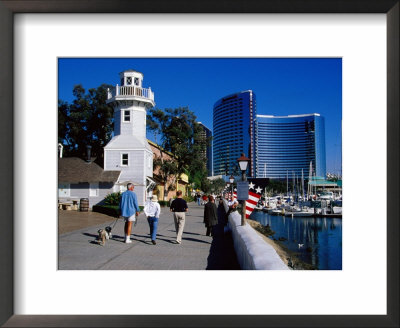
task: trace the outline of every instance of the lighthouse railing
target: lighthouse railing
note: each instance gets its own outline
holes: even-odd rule
[[[116,85],[115,92],[115,94],[110,92],[108,94],[108,99],[109,99],[115,96],[132,96],[145,98],[149,99],[154,100],[154,92],[150,89],[152,88],[144,88],[133,86],[122,86]]]

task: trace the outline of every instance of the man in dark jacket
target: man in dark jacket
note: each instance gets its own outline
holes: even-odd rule
[[[218,224],[218,220],[217,209],[215,202],[214,197],[210,195],[208,198],[209,201],[205,204],[204,211],[204,222],[207,229],[206,231],[206,235],[209,236],[214,236],[213,227]]]
[[[170,211],[174,212],[174,220],[176,231],[177,236],[175,241],[179,244],[181,244],[182,240],[182,236],[185,222],[185,214],[188,210],[188,207],[186,202],[182,197],[182,192],[183,191],[179,190],[176,192],[177,198],[171,202]]]

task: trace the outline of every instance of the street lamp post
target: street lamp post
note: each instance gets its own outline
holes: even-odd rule
[[[233,188],[234,178],[232,174],[229,179],[231,186],[231,190],[232,198],[233,200]]]
[[[241,157],[237,159],[240,169],[242,172],[242,181],[246,181],[247,180],[246,176],[246,172],[248,164],[250,160],[250,159],[246,157],[244,153],[242,153]],[[244,199],[242,202],[242,214],[241,225],[244,226],[245,224],[246,206],[246,202]]]

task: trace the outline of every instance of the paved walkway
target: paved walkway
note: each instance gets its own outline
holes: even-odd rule
[[[218,225],[215,238],[205,235],[206,230],[203,223],[203,215],[204,207],[191,203],[189,207],[189,211],[186,215],[186,221],[181,245],[175,243],[176,236],[173,216],[168,208],[161,208],[161,215],[159,221],[157,236],[157,245],[152,245],[149,233],[149,226],[143,212],[139,217],[137,225],[133,227],[131,236],[132,244],[125,244],[123,231],[124,223],[122,219],[118,220],[113,230],[113,239],[107,241],[105,245],[101,246],[94,242],[96,238],[98,229],[114,224],[115,220],[111,216],[109,221],[102,224],[96,223],[92,226],[65,233],[59,234],[59,269],[76,270],[190,270],[240,270],[233,247],[231,235],[224,235],[222,225]],[[81,216],[83,220],[88,220],[89,213],[78,212],[76,213],[65,213],[66,216]]]

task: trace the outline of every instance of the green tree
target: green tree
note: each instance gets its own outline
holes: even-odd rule
[[[163,135],[162,134],[168,123],[168,119],[163,111],[158,109],[150,109],[148,114],[146,123],[147,129],[153,133],[156,144],[159,145],[160,156],[153,160],[153,168],[156,172],[157,177],[162,181],[164,187],[164,191],[163,200],[166,201],[168,197],[168,191],[173,189],[176,178],[178,174],[178,170],[177,165],[175,160],[170,158],[169,159],[170,155],[166,156],[165,144],[165,139],[159,137]]]
[[[221,193],[224,188],[225,188],[226,184],[226,182],[221,178],[217,178],[219,179],[211,180],[210,183],[210,192],[213,193],[217,194]]]
[[[175,160],[167,158],[165,158],[165,151],[163,151],[161,147],[159,147],[160,153],[160,157],[155,158],[153,161],[153,168],[156,172],[157,177],[162,181],[164,187],[164,191],[163,200],[166,201],[168,200],[168,191],[174,190],[178,170],[177,169],[177,164]]]
[[[183,173],[188,174],[190,183],[194,183],[195,187],[203,190],[209,184],[206,180],[207,172],[203,155],[205,144],[210,141],[202,139],[200,126],[196,121],[196,116],[186,107],[180,107],[174,109],[168,108],[164,110],[152,108],[148,111],[147,120],[147,129],[154,133],[156,142],[158,141],[163,149],[172,153],[176,162],[176,177]]]
[[[64,145],[64,152],[66,156],[73,156],[84,157],[87,145],[92,146],[92,155],[96,157],[99,164],[103,166],[103,147],[111,140],[113,128],[113,109],[111,105],[106,104],[107,94],[107,88],[114,88],[110,85],[103,84],[98,87],[89,89],[87,93],[81,85],[75,85],[73,91],[74,99],[71,104],[60,99],[58,103],[58,141]]]
[[[271,196],[276,193],[280,194],[281,193],[286,193],[287,190],[286,181],[271,179],[270,179],[267,187],[267,191],[269,194]],[[289,183],[289,190],[291,187],[291,183]]]

